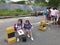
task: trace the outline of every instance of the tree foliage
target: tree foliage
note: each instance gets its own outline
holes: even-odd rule
[[[11,2],[14,4],[25,4],[25,1],[19,1],[17,2]]]
[[[5,0],[1,0],[0,2],[6,3],[5,2]]]
[[[50,0],[48,4],[49,6],[58,7],[60,3],[60,0]]]
[[[45,2],[45,0],[35,0],[35,3]]]

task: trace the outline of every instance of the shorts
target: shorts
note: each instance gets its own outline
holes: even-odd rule
[[[47,17],[48,16],[44,15],[44,18],[47,19]]]
[[[24,30],[31,30],[31,28],[27,29]]]
[[[50,20],[52,18],[50,16],[46,15],[45,14],[45,19]]]
[[[52,16],[50,17],[56,20],[57,18],[57,16]]]
[[[55,18],[55,16],[51,16],[51,18]]]

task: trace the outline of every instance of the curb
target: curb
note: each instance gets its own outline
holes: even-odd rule
[[[27,17],[32,15],[21,15],[19,16],[0,16],[0,19],[6,19],[11,18],[22,17]]]

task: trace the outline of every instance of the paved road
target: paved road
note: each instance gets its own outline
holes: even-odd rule
[[[29,38],[26,43],[25,41],[24,43],[22,42],[16,43],[12,45],[60,45],[60,28],[56,25],[51,25],[47,26],[47,31],[45,32],[41,31],[37,29],[37,26],[40,21],[44,19],[44,17],[42,16],[38,16],[40,17],[19,17],[25,21],[26,19],[30,20],[32,25],[33,25],[32,32],[33,30],[34,41],[31,41]],[[5,33],[5,28],[11,26],[15,23],[16,23],[16,21],[20,18],[11,18],[13,19],[8,19],[0,20],[0,45],[8,45],[5,41],[4,43]]]

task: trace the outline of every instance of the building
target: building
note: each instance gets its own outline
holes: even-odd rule
[[[16,2],[25,1],[26,4],[30,3],[34,3],[34,0],[5,0],[6,3]]]

